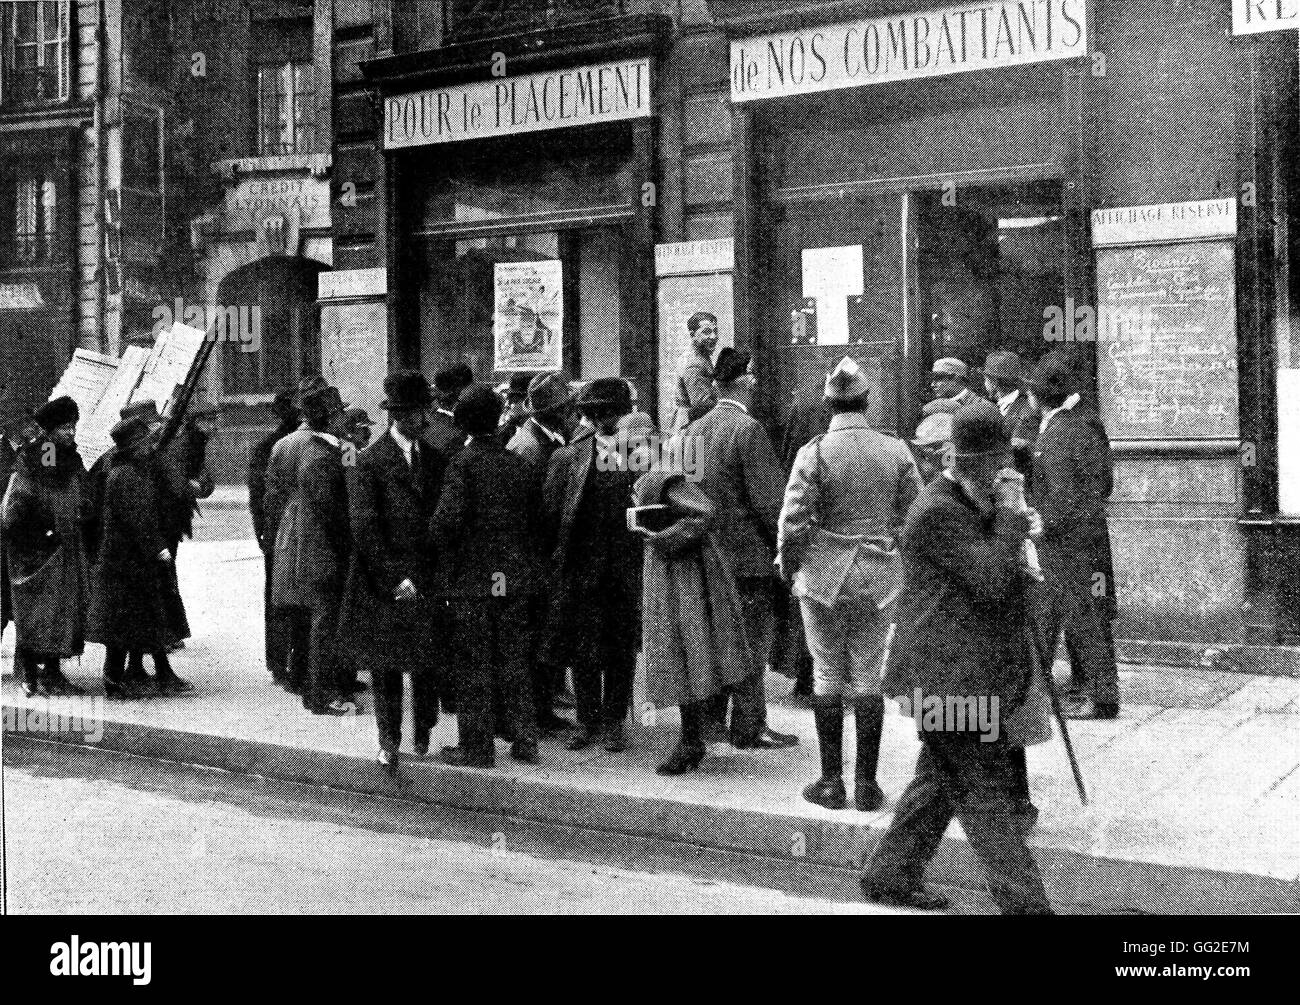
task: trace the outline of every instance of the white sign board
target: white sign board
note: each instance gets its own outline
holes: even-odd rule
[[[802,250],[802,296],[817,300],[817,341],[819,345],[847,345],[849,341],[848,298],[864,293],[863,250],[861,245],[808,249]]]
[[[1097,209],[1091,212],[1092,240],[1094,247],[1115,246],[1234,237],[1237,229],[1237,208],[1235,198],[1223,198],[1151,205]]]
[[[1293,29],[1300,28],[1300,0],[1232,0],[1233,34],[1239,36],[1281,29]]]
[[[963,5],[735,40],[730,44],[731,97],[734,102],[814,93],[889,81],[934,77],[975,70],[1074,58],[1088,54],[1087,0],[994,0],[988,3]]]
[[[324,271],[318,274],[318,299],[323,300],[385,296],[387,292],[387,268],[376,268],[330,271]]]
[[[657,277],[731,271],[734,269],[734,241],[730,238],[657,244],[655,248],[655,271]]]
[[[142,376],[130,398],[131,402],[154,401],[162,414],[168,414],[173,393],[187,378],[206,337],[204,330],[177,323],[158,336],[145,363]]]
[[[563,301],[562,264],[558,259],[526,262],[501,262],[494,265],[494,371],[559,371],[562,365]]]
[[[384,147],[388,149],[460,141],[651,116],[650,66],[648,57],[509,77],[389,97],[384,102]]]

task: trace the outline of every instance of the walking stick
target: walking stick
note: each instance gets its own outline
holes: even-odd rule
[[[1049,697],[1053,715],[1059,725],[1061,735],[1082,805],[1089,805],[1085,785],[1069,734],[1065,718],[1062,713],[1058,694],[1051,669],[1052,663],[1046,660],[1040,646],[1042,641],[1039,634],[1026,625],[1025,631],[1028,636],[1030,652],[1036,666],[1032,668],[1038,672]]]

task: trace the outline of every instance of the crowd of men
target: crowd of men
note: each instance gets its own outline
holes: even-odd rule
[[[1035,823],[1023,748],[1046,735],[1040,694],[1062,633],[1074,678],[1062,706],[1070,718],[1114,718],[1120,705],[1110,623],[1115,603],[1104,505],[1112,487],[1109,445],[1098,417],[1083,404],[1069,362],[1049,351],[1026,377],[1014,352],[990,354],[977,395],[966,362],[941,358],[932,369],[933,397],[910,444],[874,429],[867,419],[868,375],[848,357],[826,376],[823,393],[795,397],[780,456],[751,410],[756,380],[748,353],[718,346],[717,318],[703,311],[688,320],[692,349],[680,368],[672,436],[690,438],[702,463],[694,475],[643,462],[657,433],[624,379],[597,378],[576,389],[560,372],[518,376],[498,390],[477,382],[463,363],[435,374],[397,369],[384,380],[387,428],[371,443],[368,417],[318,375],[275,397],[278,426],[250,451],[250,511],[265,565],[265,661],[274,681],[319,716],[356,714],[358,692],[372,688],[381,768],[398,773],[408,677],[416,757],[426,757],[439,714],[456,714],[458,742],[438,754],[449,765],[492,768],[500,739],[516,761],[537,763],[541,738],[623,752],[638,652],[644,656],[650,701],[681,709],[681,736],[660,774],[697,771],[712,739],[743,749],[787,749],[800,739],[769,727],[765,671],[785,671],[813,711],[822,770],[802,796],[832,810],[847,806],[842,740],[847,707],[856,729],[853,806],[871,812],[886,801],[876,777],[886,698],[992,705],[995,715],[960,724],[913,709],[923,753],[861,883],[868,898],[924,908],[945,903],[922,886],[922,873],[952,816],[959,817],[1004,912],[1050,912],[1025,836]],[[28,695],[75,693],[58,667],[92,640],[106,645],[103,680],[107,697],[129,699],[187,691],[167,658],[189,633],[175,575],[176,552],[210,483],[202,454],[212,415],[196,414],[173,436],[151,402],[129,406],[111,433],[115,447],[86,472],[75,447],[76,403],[59,397],[3,437],[0,456],[9,472],[2,513],[5,617],[18,623],[16,658]]]

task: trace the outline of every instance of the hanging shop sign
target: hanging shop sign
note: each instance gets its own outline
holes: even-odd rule
[[[646,117],[651,114],[650,61],[644,58],[510,77],[389,97],[385,100],[384,149],[444,143]]]
[[[1300,0],[1232,0],[1233,34],[1239,36],[1281,29],[1293,29],[1300,28]]]
[[[501,262],[494,265],[494,371],[556,371],[562,368],[563,300],[562,264],[558,259],[526,262]]]
[[[736,40],[731,43],[731,97],[734,102],[821,92],[882,82],[933,77],[968,71],[1074,58],[1088,52],[1087,0],[1003,0],[996,2],[958,6]]]

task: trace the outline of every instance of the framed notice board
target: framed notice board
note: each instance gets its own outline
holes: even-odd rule
[[[1235,439],[1239,434],[1234,250],[1231,240],[1216,240],[1097,249],[1098,312],[1097,317],[1099,403],[1104,424],[1112,440]]]

